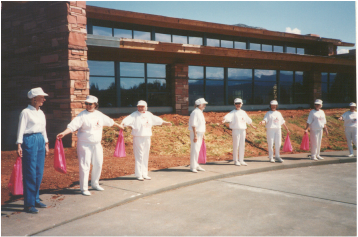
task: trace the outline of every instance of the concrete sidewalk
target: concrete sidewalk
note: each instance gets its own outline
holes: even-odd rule
[[[321,154],[325,159],[321,161],[312,161],[307,158],[308,153],[289,155],[283,155],[284,163],[269,163],[267,157],[254,157],[246,159],[248,166],[236,166],[231,162],[224,161],[208,163],[202,166],[207,172],[191,173],[188,167],[178,167],[154,171],[149,172],[152,180],[140,182],[133,175],[115,178],[110,180],[101,180],[100,185],[106,189],[102,192],[91,190],[92,196],[83,196],[78,189],[65,189],[57,194],[44,194],[40,197],[49,207],[45,209],[39,209],[40,213],[36,215],[22,212],[23,206],[23,200],[2,206],[2,235],[32,235],[39,234],[54,227],[60,226],[67,223],[128,203],[140,198],[191,185],[204,182],[233,176],[237,176],[275,170],[331,164],[351,162],[356,162],[356,157],[351,158],[347,157],[347,151],[341,151],[339,152],[324,152]]]

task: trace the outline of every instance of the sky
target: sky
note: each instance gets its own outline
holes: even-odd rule
[[[151,14],[179,18],[233,25],[239,23],[257,27],[261,27],[273,31],[286,32],[300,34],[316,34],[322,37],[342,40],[343,42],[356,43],[356,34],[355,1],[251,1],[87,1],[87,5]],[[350,49],[357,48],[355,47],[338,47],[338,53],[346,53]]]

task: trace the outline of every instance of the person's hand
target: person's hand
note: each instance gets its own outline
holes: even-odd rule
[[[261,125],[262,125],[266,122],[264,121],[262,121],[258,124]]]
[[[205,138],[205,133],[203,136],[203,140],[205,140],[206,136]]]
[[[197,136],[195,135],[193,140],[195,144],[197,141]]]
[[[305,129],[304,132],[305,134],[308,133],[308,129]]]
[[[341,117],[339,117],[338,120],[342,121],[344,119]]]
[[[165,124],[163,125],[170,126],[171,128],[172,124],[171,122],[168,122],[164,123]]]
[[[225,121],[227,120],[223,119],[222,122],[222,124],[225,124]]]
[[[64,135],[63,133],[60,133],[57,135],[57,139],[61,139],[65,136]]]
[[[18,145],[17,154],[20,158],[21,157],[23,156],[22,151],[21,144]]]
[[[326,135],[328,136],[329,134],[328,130],[329,129],[325,128]]]
[[[287,134],[290,134],[290,132],[291,131],[287,130]]]
[[[124,126],[122,125],[120,125],[118,126],[120,130],[124,130]]]
[[[256,131],[257,129],[257,127],[253,125],[252,126]]]
[[[49,154],[49,143],[47,143],[45,144],[46,156]]]

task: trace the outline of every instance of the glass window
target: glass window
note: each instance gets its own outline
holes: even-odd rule
[[[203,38],[201,37],[196,37],[190,36],[189,39],[189,44],[198,45],[203,45]]]
[[[262,44],[262,51],[271,52],[272,52],[272,45],[268,45]]]
[[[173,43],[187,44],[187,36],[175,35],[173,35]]]
[[[219,39],[215,39],[207,38],[207,46],[220,47],[220,41]]]
[[[232,68],[228,68],[228,80],[248,80],[252,81],[252,69],[246,69]]]
[[[171,35],[169,34],[155,33],[155,39],[156,41],[165,42],[171,42]]]
[[[147,64],[147,76],[150,77],[158,77],[165,78],[166,76],[166,65],[164,64]]]
[[[171,106],[171,102],[170,93],[154,93],[148,92],[148,102],[149,106]]]
[[[233,105],[235,98],[240,98],[242,99],[244,104],[252,104],[252,80],[250,77],[250,80],[231,81],[228,81],[228,103]]]
[[[149,93],[150,92],[167,92],[166,81],[166,79],[147,79],[147,84]]]
[[[115,27],[114,32],[114,37],[125,38],[133,39],[132,38],[132,30],[122,29],[116,29]]]
[[[115,78],[113,77],[92,77],[91,75],[90,80],[90,94],[95,96],[98,98],[99,102],[99,106],[104,107],[112,107],[116,106],[116,93]]]
[[[120,85],[121,102],[121,106],[126,107],[135,107],[138,101],[141,100],[146,100],[146,87],[144,78],[140,79],[134,78],[120,78]]]
[[[297,48],[297,54],[305,55],[303,54],[305,54],[305,52],[304,48]]]
[[[206,67],[206,78],[209,79],[219,79],[223,80],[224,78],[224,68],[218,67]]]
[[[204,67],[200,66],[188,66],[188,75],[189,79],[203,79],[204,77]]]
[[[112,61],[98,61],[88,60],[88,66],[90,70],[90,75],[93,76],[114,76],[114,62]]]
[[[124,62],[120,62],[120,76],[135,77],[144,77],[144,63],[134,63]]]
[[[223,40],[221,40],[221,47],[229,48],[233,48],[233,41]]]
[[[254,90],[255,104],[268,104],[271,100],[275,99],[277,100],[278,95],[276,77],[276,71],[274,70],[259,70],[255,69],[254,72]]]
[[[287,47],[287,53],[297,54],[296,53],[296,48],[294,47]]]
[[[189,105],[192,106],[194,105],[195,101],[196,100],[200,98],[204,98],[204,80],[202,79],[200,80],[188,80],[189,84]]]
[[[306,76],[304,72],[300,71],[296,71],[295,74],[294,94],[294,104],[304,104],[309,103],[308,100],[308,89],[307,91],[308,86],[308,84],[307,86],[308,80],[304,80]]]
[[[326,83],[328,83],[328,73],[321,73],[321,82]]]
[[[134,39],[149,40],[151,40],[151,34],[150,32],[138,31],[133,31]]]
[[[250,50],[255,50],[260,51],[261,49],[261,44],[251,43],[250,44]]]
[[[206,83],[206,99],[210,105],[224,105],[224,81],[222,80],[207,80]]]
[[[279,98],[280,96],[279,102],[282,104],[292,104],[293,102],[293,76],[294,72],[292,71],[280,71],[280,76],[279,81],[280,79],[279,87],[280,85],[279,92]]]
[[[97,26],[93,26],[93,35],[111,36],[112,36],[112,28]]]
[[[328,100],[327,99],[328,91],[328,73],[321,73],[321,90],[322,98],[320,98],[324,101]]]
[[[236,41],[234,42],[235,44],[235,48],[238,49],[246,49],[246,42],[240,42]]]
[[[283,46],[278,46],[274,45],[274,52],[283,53]]]

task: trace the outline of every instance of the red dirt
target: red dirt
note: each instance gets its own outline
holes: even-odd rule
[[[41,186],[41,193],[48,193],[70,187],[79,187],[78,182],[79,178],[78,169],[78,164],[76,148],[65,148],[65,154],[67,166],[67,174],[63,174],[55,171],[53,167],[54,150],[50,148],[50,153],[45,160],[45,167],[43,179]],[[132,144],[126,144],[126,149],[127,157],[123,158],[119,158],[113,157],[114,148],[113,143],[109,145],[102,142],[104,149],[104,160],[101,177],[102,180],[115,178],[116,177],[129,175],[134,173],[134,160]],[[1,203],[3,204],[17,200],[22,199],[22,196],[12,196],[7,187],[13,166],[17,158],[16,151],[1,151]],[[155,170],[179,166],[190,165],[189,153],[181,157],[167,156],[160,156],[156,155],[154,136],[152,139],[152,148],[149,161],[149,170]],[[222,117],[228,112],[206,112],[205,116],[207,123],[207,133],[221,134],[226,133],[231,134],[231,130],[226,128],[209,126],[211,124],[221,124]],[[254,135],[251,127],[247,131],[247,136],[246,151],[250,151],[250,155],[244,154],[252,157],[267,154],[267,145],[263,144],[259,146],[251,142]],[[189,118],[189,116],[183,116],[175,114],[166,114],[160,116],[166,120],[174,123],[172,124],[187,126]],[[292,118],[303,115],[308,115],[310,108],[303,110],[280,110],[283,116],[286,120]],[[208,162],[223,160],[231,160],[232,152],[218,157],[207,157]],[[325,110],[326,115],[331,115],[342,114],[347,109],[333,109],[329,110]],[[297,126],[290,125],[289,129],[293,132],[302,133],[303,129]],[[322,147],[327,146],[326,152],[330,150],[328,138],[323,139]],[[267,111],[255,111],[247,113],[250,115],[264,115]],[[346,147],[345,136],[343,141],[342,139],[341,145]],[[124,117],[115,118],[116,121],[121,121]],[[292,153],[298,153],[297,150]]]

